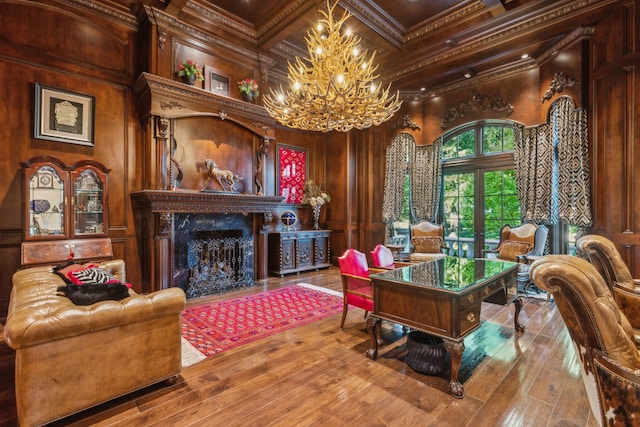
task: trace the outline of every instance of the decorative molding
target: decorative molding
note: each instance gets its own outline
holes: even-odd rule
[[[535,58],[537,64],[541,65],[553,57],[559,52],[565,49],[577,41],[580,40],[591,37],[595,31],[595,27],[579,27],[560,40],[544,52]]]
[[[542,104],[546,101],[551,99],[556,93],[561,93],[566,87],[571,87],[579,81],[570,76],[562,71],[559,71],[554,74],[554,77],[550,83],[549,88],[545,93],[542,98]]]
[[[90,11],[91,12],[121,23],[124,23],[137,30],[138,26],[137,19],[128,12],[124,13],[113,8],[108,7],[101,3],[91,0],[62,0],[61,2],[75,7]]]
[[[410,129],[414,131],[419,131],[422,129],[414,122],[412,122],[410,116],[407,114],[403,114],[391,127],[395,129],[397,128],[402,129]]]
[[[170,215],[174,213],[239,213],[243,214],[254,213],[275,213],[285,198],[280,196],[262,196],[250,194],[240,194],[219,192],[215,193],[192,190],[142,190],[131,193],[132,201],[144,212],[159,213],[161,221],[163,215]]]
[[[271,140],[275,137],[269,134],[275,125],[275,120],[269,116],[264,107],[225,96],[219,95],[196,87],[148,73],[142,73],[138,78],[133,88],[136,98],[139,115],[142,120],[151,116],[165,117],[170,119],[174,118],[200,116],[212,116],[238,124],[264,139]]]
[[[472,113],[493,111],[500,112],[506,111],[507,116],[513,113],[514,107],[498,95],[492,98],[479,96],[479,93],[474,91],[471,97],[466,101],[462,103],[457,107],[453,106],[448,109],[444,117],[441,119],[440,128],[445,130],[447,127],[447,123],[466,116]]]
[[[170,237],[171,235],[173,220],[173,213],[158,213],[158,218],[157,225],[158,223],[157,237]]]
[[[398,63],[398,71],[393,71],[380,77],[385,81],[395,81],[417,73],[423,73],[425,69],[448,60],[464,57],[467,53],[481,50],[500,43],[518,34],[524,34],[530,32],[537,27],[542,27],[558,20],[562,17],[576,13],[576,11],[587,12],[590,7],[600,7],[608,3],[615,3],[615,0],[576,0],[557,8],[553,8],[542,14],[505,28],[487,32],[488,36],[468,42],[457,40],[459,44],[455,47],[435,56],[426,58],[412,64]]]

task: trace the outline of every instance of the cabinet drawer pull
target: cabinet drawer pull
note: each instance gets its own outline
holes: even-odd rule
[[[474,301],[474,297],[473,294],[469,294],[467,297],[468,302],[471,303]]]
[[[470,322],[474,322],[475,320],[475,314],[471,312],[472,313],[468,313],[466,317],[466,320]]]

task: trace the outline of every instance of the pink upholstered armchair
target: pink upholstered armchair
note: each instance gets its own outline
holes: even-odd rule
[[[412,263],[406,262],[401,262],[395,261],[392,251],[386,246],[381,244],[377,244],[371,252],[371,256],[373,267],[381,269],[392,269],[400,267],[412,265]]]
[[[371,282],[367,260],[365,254],[353,249],[347,249],[343,255],[338,258],[342,281],[343,289],[343,313],[340,328],[343,329],[348,307],[348,304],[365,310],[365,319],[369,312],[373,310],[373,299]]]

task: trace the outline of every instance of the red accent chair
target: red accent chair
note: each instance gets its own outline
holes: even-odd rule
[[[365,310],[365,319],[369,312],[373,310],[373,299],[371,281],[369,278],[369,270],[367,260],[365,254],[354,249],[347,249],[342,256],[338,257],[342,280],[343,290],[343,313],[340,328],[343,329],[348,307],[348,304]]]
[[[371,252],[372,263],[375,268],[384,269],[392,269],[411,265],[414,263],[402,262],[398,262],[394,260],[393,252],[386,246],[381,244],[377,244]]]

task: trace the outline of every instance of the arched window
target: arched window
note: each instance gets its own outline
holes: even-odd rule
[[[445,239],[452,255],[466,257],[482,257],[482,249],[495,247],[499,240],[499,230],[505,224],[516,226],[521,223],[520,206],[517,195],[513,153],[514,143],[515,123],[504,121],[480,121],[463,125],[443,135],[443,155],[441,211],[442,222],[445,227]]]

